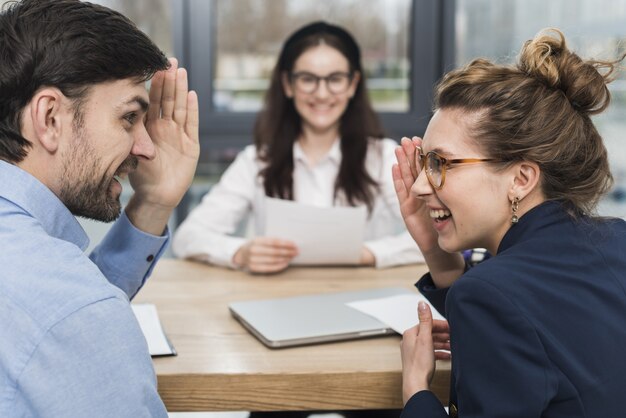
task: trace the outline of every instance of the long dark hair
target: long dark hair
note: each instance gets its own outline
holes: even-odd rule
[[[301,118],[296,109],[292,100],[285,95],[282,83],[283,74],[290,74],[297,59],[308,49],[323,43],[339,51],[349,62],[351,75],[359,71],[361,75],[354,95],[341,118],[339,130],[341,141],[342,159],[338,176],[335,182],[335,199],[339,191],[343,191],[348,203],[352,206],[364,202],[371,211],[374,191],[379,185],[365,169],[365,160],[369,139],[382,139],[384,135],[379,120],[368,99],[360,57],[360,50],[353,37],[345,29],[323,22],[316,22],[303,27],[291,35],[284,44],[271,78],[270,86],[266,94],[264,106],[256,121],[254,134],[258,157],[267,164],[260,174],[263,178],[266,195],[293,201],[293,175],[294,164],[292,152],[293,146],[301,132]]]

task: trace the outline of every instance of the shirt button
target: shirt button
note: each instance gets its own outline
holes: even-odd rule
[[[152,255],[149,255],[146,259],[147,262],[152,262],[154,259],[154,255],[150,254]]]

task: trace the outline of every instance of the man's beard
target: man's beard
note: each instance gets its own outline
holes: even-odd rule
[[[101,158],[95,155],[93,148],[89,145],[79,129],[75,134],[75,142],[71,152],[65,158],[59,197],[73,215],[105,222],[110,222],[118,218],[121,212],[121,205],[119,196],[112,196],[110,190],[114,175],[105,174],[99,179],[95,177],[95,173],[106,170],[101,169]],[[119,167],[116,173],[128,172],[134,170],[139,162],[135,156],[129,155]]]

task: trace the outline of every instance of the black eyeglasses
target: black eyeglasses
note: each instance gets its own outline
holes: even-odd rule
[[[314,93],[319,87],[320,81],[324,81],[329,92],[333,94],[338,94],[345,93],[348,89],[352,80],[352,74],[344,72],[335,72],[323,77],[307,72],[297,72],[291,74],[291,80],[296,89],[303,93],[308,94]]]
[[[462,164],[469,164],[485,162],[498,162],[499,160],[490,158],[486,159],[471,158],[463,159],[447,159],[433,151],[423,154],[421,147],[416,147],[415,159],[416,163],[425,170],[428,181],[434,189],[439,190],[444,186],[446,170],[450,169],[454,166]]]

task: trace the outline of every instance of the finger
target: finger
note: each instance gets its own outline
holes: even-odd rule
[[[447,345],[449,346],[451,340],[442,338],[437,338],[437,334],[433,334],[433,340],[434,344]]]
[[[451,353],[447,351],[435,351],[434,353],[436,361],[437,360],[450,360],[451,358]]]
[[[413,136],[411,140],[412,142],[414,147],[421,147],[422,145],[423,139],[417,136]]]
[[[175,94],[175,98],[173,118],[176,123],[180,125],[185,125],[187,117],[188,85],[187,71],[183,68],[179,68],[176,73]]]
[[[434,330],[433,331],[433,340],[436,341],[446,341],[450,340],[450,334],[446,332],[438,332]]]
[[[449,350],[451,349],[450,344],[449,342],[443,342],[445,343],[439,342],[435,342],[434,345],[434,349],[437,350]]]
[[[166,72],[164,76],[164,82],[161,100],[161,117],[164,119],[172,119],[175,105],[175,98],[177,67],[177,60],[173,58],[170,59],[171,64],[170,68]]]
[[[401,173],[400,168],[398,164],[394,164],[392,167],[392,175],[394,186],[395,191],[399,202],[401,206],[404,201],[409,197],[409,193]]]
[[[165,71],[158,71],[153,77],[150,84],[149,101],[150,102],[147,115],[148,119],[153,120],[160,118],[161,106],[161,100],[163,88],[164,79]]]
[[[293,251],[297,251],[298,249],[297,245],[293,241],[270,237],[259,237],[252,240],[252,245],[258,247],[279,248]]]
[[[400,170],[401,176],[407,190],[409,190],[417,178],[414,174],[410,164],[404,147],[397,147],[395,151],[395,155],[398,162],[398,166]]]
[[[248,263],[251,266],[272,266],[276,265],[281,266],[285,266],[289,264],[289,259],[282,258],[262,257],[251,257]]]
[[[415,156],[416,148],[411,140],[404,136],[401,140],[401,147],[406,157],[406,163],[409,168],[413,178],[416,178],[420,170],[417,166]]]
[[[185,124],[185,131],[188,137],[194,142],[199,142],[199,114],[198,97],[195,91],[189,91],[187,98],[187,118]]]
[[[288,263],[294,257],[290,256],[273,255],[257,254],[251,254],[249,260],[249,264],[258,264],[256,265],[265,264],[283,264]]]
[[[426,341],[432,342],[432,313],[427,303],[420,301],[418,305],[419,329],[419,333],[418,338],[428,340]]]
[[[255,273],[274,273],[279,272],[286,269],[290,265],[287,263],[253,263],[251,262],[249,266],[249,271]]]
[[[254,244],[262,244],[267,246],[297,250],[297,246],[294,241],[271,237],[259,237],[254,240]]]
[[[254,240],[250,246],[249,251],[250,257],[263,257],[289,260],[294,257],[299,253],[296,248],[292,246],[276,246],[270,243],[270,244]]]
[[[433,319],[433,333],[439,332],[440,333],[449,333],[449,325],[447,321],[448,320]]]
[[[247,264],[249,268],[253,268],[256,270],[262,268],[263,270],[272,269],[270,266],[275,265],[288,265],[293,257],[292,255],[287,255],[265,254],[262,248],[254,245],[250,246],[247,259]]]
[[[416,178],[421,172],[423,167],[421,167],[417,158],[417,150],[421,149],[423,140],[419,137],[415,136],[409,141],[404,144],[408,157],[410,165],[415,168],[416,172]]]

